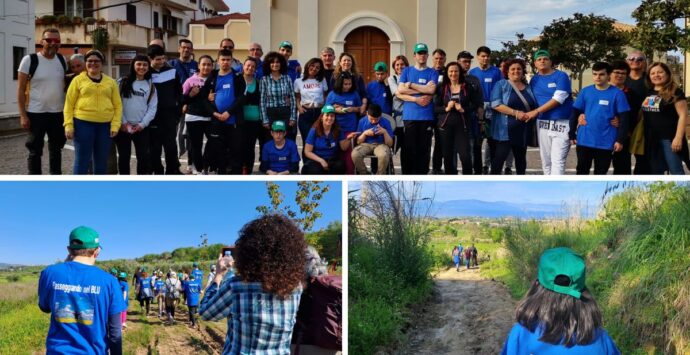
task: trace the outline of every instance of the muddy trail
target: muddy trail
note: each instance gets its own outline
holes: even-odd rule
[[[193,328],[191,327],[186,306],[178,306],[174,317],[175,321],[173,325],[168,324],[166,316],[162,319],[158,317],[157,305],[152,305],[148,316],[143,317],[137,301],[130,303],[128,314],[127,329],[123,330],[124,352],[139,355],[156,353],[161,355],[172,354],[218,354],[222,353],[225,335],[225,322],[210,322],[198,321],[199,325]]]
[[[467,269],[461,268],[459,272],[453,268],[439,272],[434,279],[435,286],[431,301],[419,306],[413,317],[414,322],[407,331],[407,342],[393,353],[398,354],[499,354],[514,321],[514,312],[516,303],[510,296],[507,289],[501,283],[481,278],[478,268]]]

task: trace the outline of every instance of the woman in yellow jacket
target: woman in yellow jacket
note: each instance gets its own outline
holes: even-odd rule
[[[121,127],[122,105],[120,96],[116,81],[101,72],[104,56],[100,51],[92,50],[85,54],[86,70],[73,79],[67,91],[64,109],[64,124],[66,138],[74,140],[75,151],[74,174],[87,174],[90,163],[93,159],[93,174],[106,174],[108,157],[113,138]]]

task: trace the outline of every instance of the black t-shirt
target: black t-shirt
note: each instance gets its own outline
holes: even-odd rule
[[[625,96],[629,97],[628,98],[631,111],[631,115],[636,117],[639,110],[643,101],[647,95],[649,89],[647,88],[646,84],[646,80],[643,75],[640,79],[634,80],[627,76],[625,83],[625,87],[630,88],[630,94]]]
[[[674,103],[663,100],[654,89],[648,91],[646,96],[642,103],[641,109],[644,115],[645,134],[652,139],[667,139],[671,140],[675,137],[679,116],[676,110]],[[682,89],[677,89],[674,94],[676,100],[686,100]]]

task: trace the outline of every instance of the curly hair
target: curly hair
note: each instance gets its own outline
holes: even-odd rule
[[[269,214],[251,221],[242,227],[235,245],[236,251],[235,266],[239,277],[245,282],[260,282],[265,292],[273,293],[281,297],[286,297],[296,289],[304,278],[307,245],[303,233],[294,222],[284,215],[274,214]]]
[[[270,66],[274,61],[278,61],[280,64],[280,70],[279,70],[281,74],[287,74],[288,66],[287,61],[284,56],[274,51],[272,51],[265,55],[262,65],[264,74],[269,76],[271,72],[271,68]]]
[[[512,65],[517,64],[522,68],[523,76],[521,80],[523,83],[527,84],[527,81],[525,76],[526,74],[526,63],[523,59],[517,58],[512,58],[504,61],[504,65],[501,71],[502,71],[502,75],[504,79],[508,79],[508,75],[509,69]]]

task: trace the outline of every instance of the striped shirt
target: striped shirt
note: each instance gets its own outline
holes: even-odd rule
[[[290,121],[296,121],[297,117],[297,110],[295,96],[293,89],[293,84],[288,75],[281,75],[280,79],[274,80],[270,74],[265,76],[261,79],[260,86],[260,91],[261,95],[260,102],[260,110],[262,122],[265,124],[269,124],[269,119],[267,113],[267,108],[289,106],[291,115],[290,117]]]
[[[208,288],[204,297],[201,302],[199,312],[203,320],[216,321],[226,318],[228,330],[224,347],[223,354],[289,355],[293,328],[296,322],[296,314],[300,301],[302,290],[301,286],[284,299],[274,294],[264,292],[261,283],[255,282],[242,282],[239,277],[233,277],[222,282],[220,288],[214,283]]]

